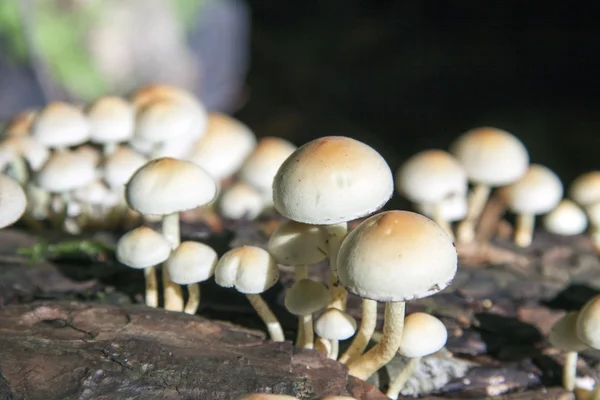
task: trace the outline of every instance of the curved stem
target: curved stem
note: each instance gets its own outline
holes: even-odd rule
[[[282,328],[279,322],[266,303],[259,294],[246,294],[246,296],[252,306],[263,321],[266,325],[269,333],[272,340],[276,342],[281,342],[285,341]]]
[[[400,393],[408,379],[414,372],[421,359],[420,356],[416,358],[410,358],[407,362],[405,366],[397,377],[391,383],[386,394],[390,399],[394,400],[398,399]]]
[[[296,347],[301,348],[313,348],[313,344],[312,341],[314,336],[312,324],[312,315],[311,318],[310,324],[311,334],[311,340],[310,347],[302,347],[308,344],[305,340],[305,333],[304,329],[305,324],[302,317],[298,317],[298,324],[296,342]],[[308,265],[303,265],[301,266],[295,266],[295,282],[308,278]]]
[[[330,341],[319,336],[317,336],[314,343],[314,349],[323,352],[327,355],[331,352],[331,343]]]
[[[394,302],[392,303],[386,303],[384,321],[383,334],[380,342],[369,351],[355,361],[349,364],[349,374],[366,381],[371,375],[384,366],[394,357],[400,346],[404,326],[405,302]]]
[[[343,355],[339,359],[340,363],[349,364],[362,354],[366,348],[375,330],[377,321],[377,302],[369,299],[362,299],[362,315],[361,324],[358,331],[355,336],[353,342]]]
[[[535,216],[532,214],[519,214],[516,218],[515,236],[514,240],[516,245],[520,247],[528,247],[531,245],[532,239],[535,223]]]
[[[459,243],[469,243],[473,241],[475,236],[475,228],[488,199],[491,189],[490,187],[482,184],[476,184],[470,192],[468,199],[468,212],[466,217],[459,225],[457,229],[457,235]]]
[[[347,293],[345,288],[339,284],[337,277],[337,268],[336,261],[338,252],[342,242],[348,232],[347,223],[340,223],[340,224],[328,226],[326,228],[328,239],[329,248],[328,250],[330,270],[330,283],[329,287],[330,295],[330,301],[326,308],[336,308],[342,311],[346,311]]]
[[[156,270],[153,266],[148,268],[144,269],[145,281],[145,302],[147,306],[155,308],[158,307],[158,286]]]
[[[188,292],[189,297],[184,309],[184,313],[194,315],[197,311],[199,307],[200,301],[200,286],[198,283],[194,283],[187,286]]]
[[[339,340],[335,339],[334,340],[330,340],[331,346],[328,356],[329,359],[336,360],[338,356],[339,352]]]
[[[562,381],[564,389],[568,391],[573,391],[575,387],[575,381],[576,377],[577,365],[578,353],[574,351],[570,351],[565,354],[565,358],[563,370],[563,374]]]
[[[166,266],[163,266],[162,270],[164,297],[164,307],[166,310],[177,311],[183,311],[184,307],[182,287],[174,283],[170,280]],[[170,244],[172,249],[178,248],[180,242],[179,213],[174,213],[163,217],[162,226],[163,235]]]
[[[299,340],[297,344],[297,347],[305,349],[313,349],[314,332],[313,331],[313,322],[312,314],[307,315],[299,316],[299,320],[302,325],[302,331],[301,329],[302,334],[301,341]]]
[[[454,241],[454,236],[451,225],[447,220],[443,218],[443,215],[441,211],[442,205],[440,201],[433,206],[433,219]]]

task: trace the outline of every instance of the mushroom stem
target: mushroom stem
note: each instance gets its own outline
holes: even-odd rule
[[[329,359],[336,360],[338,356],[339,352],[339,340],[331,340],[331,348],[329,352],[328,357]]]
[[[400,346],[404,324],[405,306],[405,302],[391,302],[386,304],[384,318],[383,334],[380,342],[369,351],[355,361],[349,364],[349,374],[358,378],[366,381],[371,375],[384,366],[394,357]]]
[[[29,176],[29,169],[27,164],[24,158],[20,156],[15,156],[9,163],[10,172],[9,176],[13,177],[17,182],[23,186],[27,183]]]
[[[346,364],[353,362],[356,358],[360,356],[366,348],[376,328],[377,316],[377,302],[370,299],[362,299],[362,315],[361,324],[350,347],[346,351],[339,359],[339,362]]]
[[[111,155],[116,151],[118,147],[118,143],[114,142],[108,142],[110,143],[105,143],[103,147],[103,154],[106,158],[107,157]]]
[[[520,247],[527,247],[531,245],[532,239],[535,223],[535,216],[532,214],[519,214],[516,218],[515,236],[514,240],[516,245]]]
[[[305,349],[313,349],[314,332],[313,331],[313,321],[312,314],[300,316],[300,322],[302,326],[302,336],[299,335],[298,338],[297,347]]]
[[[312,341],[312,337],[310,347],[303,347],[303,344],[306,344],[304,337],[305,334],[304,329],[305,322],[301,316],[298,320],[298,324],[296,342],[296,347],[301,348],[308,348],[313,349]],[[308,267],[309,266],[305,265],[295,267],[295,278],[296,282],[300,281],[300,280],[308,278]],[[311,324],[310,328],[312,333],[312,317],[310,323]],[[314,337],[314,333],[310,335]]]
[[[319,336],[318,335],[314,342],[314,349],[323,352],[328,355],[331,351],[331,343],[330,341]]]
[[[562,381],[564,389],[568,391],[573,391],[575,387],[576,372],[577,368],[578,353],[574,351],[566,352],[563,370],[563,374]]]
[[[166,266],[163,266],[162,270],[164,297],[164,307],[166,310],[177,311],[183,311],[184,308],[183,295],[181,287],[170,280]],[[172,250],[178,247],[180,243],[179,213],[178,212],[163,216],[162,227],[163,236],[170,243]]]
[[[489,186],[481,184],[476,184],[469,194],[468,201],[468,212],[466,217],[458,226],[457,231],[458,241],[461,243],[469,243],[473,241],[475,236],[475,229],[479,218],[489,197],[491,189]]]
[[[189,297],[184,309],[184,313],[194,315],[197,311],[199,307],[200,301],[200,286],[198,283],[194,283],[187,286],[188,292]]]
[[[415,357],[408,360],[405,366],[400,373],[391,383],[386,393],[387,397],[393,400],[397,400],[401,391],[405,385],[408,379],[414,372],[422,357]]]
[[[433,219],[450,237],[450,238],[454,239],[454,236],[451,225],[445,218],[443,218],[441,210],[442,204],[443,203],[439,202],[434,205],[433,214]]]
[[[329,289],[331,298],[327,308],[336,308],[342,311],[346,311],[347,293],[345,288],[339,284],[337,277],[334,272],[337,270],[336,261],[340,246],[348,231],[347,223],[339,223],[341,224],[326,227],[327,231],[329,248],[328,250],[330,269],[330,282]]]
[[[269,333],[272,340],[276,342],[281,342],[285,341],[282,328],[279,322],[266,303],[259,294],[246,294],[246,296],[252,306],[263,321],[266,325]]]
[[[592,221],[590,221],[591,228],[590,230],[590,234],[593,244],[594,247],[597,252],[600,253],[600,225],[595,223]]]
[[[144,269],[145,281],[145,302],[147,306],[155,308],[158,307],[158,287],[156,271],[154,267],[151,267]]]

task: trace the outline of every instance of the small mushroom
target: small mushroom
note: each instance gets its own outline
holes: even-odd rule
[[[423,357],[435,353],[444,347],[447,341],[447,330],[443,323],[437,318],[431,315],[420,312],[408,315],[405,319],[402,337],[398,353],[409,359],[403,370],[400,373],[391,383],[386,394],[391,399],[397,399],[407,380],[413,373]]]
[[[18,182],[7,176],[0,174],[0,229],[13,224],[23,215],[27,207],[27,198],[22,188]]]
[[[565,352],[565,363],[563,367],[563,387],[568,391],[573,391],[575,387],[575,383],[577,366],[578,352],[585,350],[588,346],[579,339],[577,335],[577,322],[579,313],[575,311],[568,313],[554,324],[549,335],[549,342],[555,347]]]
[[[235,220],[242,219],[253,220],[257,218],[263,210],[265,204],[263,195],[256,189],[250,185],[242,181],[238,181],[224,190],[221,194],[218,201],[218,208],[223,218]]]
[[[301,323],[302,333],[297,335],[303,339],[296,344],[298,348],[312,349],[314,337],[312,314],[322,309],[327,305],[329,298],[329,294],[327,288],[323,285],[310,279],[300,279],[291,288],[287,290],[285,297],[285,306],[290,313],[299,317]]]
[[[573,181],[569,189],[569,197],[574,201],[583,207],[588,215],[592,240],[597,251],[600,252],[600,171],[590,171],[579,176]]]
[[[275,259],[264,249],[254,246],[241,246],[233,249],[224,254],[217,264],[215,271],[215,280],[218,285],[225,287],[232,287],[244,294],[265,324],[272,340],[278,342],[284,341],[283,331],[279,322],[266,303],[259,295],[276,284],[279,278],[279,271]]]
[[[315,331],[319,336],[329,340],[332,345],[328,355],[329,359],[337,359],[339,351],[339,341],[348,339],[355,334],[357,327],[356,320],[350,315],[336,308],[329,308],[315,321]]]
[[[596,350],[600,350],[600,296],[595,296],[586,303],[579,312],[576,324],[576,330],[578,338],[586,345]],[[597,381],[592,399],[600,399],[600,384]]]
[[[37,113],[32,128],[32,137],[37,141],[47,147],[59,150],[63,150],[69,147],[76,146],[84,143],[89,140],[91,132],[89,122],[81,110],[75,106],[64,102],[53,102],[48,105]]]
[[[436,217],[440,222],[437,223],[453,238],[453,233],[451,229],[451,223],[462,220],[466,217],[468,210],[468,200],[467,198],[466,191],[463,193],[457,193],[449,197],[445,198],[436,204],[417,204],[416,209],[418,212],[436,221]]]
[[[103,145],[104,156],[108,156],[116,150],[119,143],[129,141],[132,137],[134,132],[135,112],[131,104],[126,100],[119,97],[109,96],[98,98],[90,107],[87,112],[87,116],[91,127],[91,133],[90,142]]]
[[[588,222],[585,211],[573,201],[564,198],[555,208],[544,217],[543,222],[544,227],[548,232],[559,235],[568,236],[579,235],[587,230]]]

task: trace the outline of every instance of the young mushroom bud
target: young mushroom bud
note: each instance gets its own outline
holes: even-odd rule
[[[559,235],[568,236],[578,235],[582,233],[587,229],[588,223],[585,211],[573,201],[566,199],[564,199],[550,212],[544,217],[543,222],[544,227],[548,232]]]
[[[568,391],[573,391],[575,387],[576,372],[577,366],[578,352],[585,350],[588,346],[581,341],[577,335],[577,322],[579,313],[575,311],[568,313],[554,324],[550,333],[549,338],[550,343],[555,347],[565,352],[565,363],[563,367],[563,388]]]
[[[331,341],[332,346],[328,355],[329,359],[337,359],[339,351],[339,341],[348,339],[355,334],[357,327],[356,320],[350,315],[336,308],[330,308],[317,319],[315,326],[315,331],[319,336]]]
[[[322,284],[309,279],[300,279],[291,288],[287,290],[285,297],[285,305],[290,313],[299,317],[301,322],[302,334],[297,335],[303,339],[298,343],[298,347],[312,350],[314,337],[313,328],[312,314],[324,308],[327,304],[329,300],[329,294],[327,288]]]
[[[406,317],[400,346],[398,352],[405,357],[409,358],[408,362],[400,373],[391,383],[386,394],[390,399],[397,399],[400,393],[408,379],[414,372],[422,357],[435,353],[444,347],[447,341],[447,330],[443,323],[437,318],[431,315],[421,312],[417,312]]]
[[[266,325],[272,340],[278,342],[284,341],[283,329],[277,319],[260,295],[274,285],[279,280],[279,271],[275,259],[264,249],[253,246],[242,246],[231,250],[224,254],[218,262],[215,271],[215,280],[218,285],[225,287],[234,287],[238,291],[246,295],[248,300]]]

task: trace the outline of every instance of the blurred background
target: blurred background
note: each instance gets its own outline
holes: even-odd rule
[[[464,0],[454,2],[374,0],[281,1],[271,0],[1,0],[0,5],[0,120],[27,108],[39,107],[49,101],[62,99],[86,103],[103,94],[127,94],[140,85],[152,82],[174,83],[197,93],[210,110],[232,113],[250,126],[258,136],[283,136],[298,145],[322,135],[346,135],[364,141],[379,150],[394,169],[411,154],[427,148],[446,148],[455,136],[474,126],[488,125],[506,129],[524,140],[533,161],[551,167],[568,183],[578,173],[599,168],[600,124],[598,85],[600,34],[596,15],[580,3],[560,3],[553,8],[536,2],[513,1],[491,2]]]

